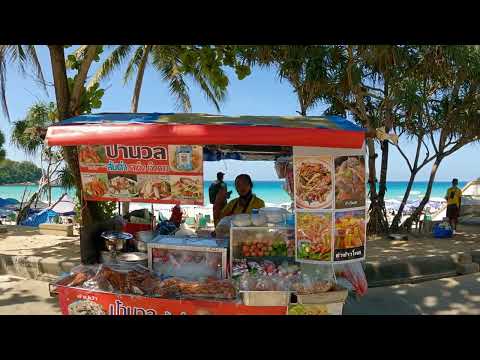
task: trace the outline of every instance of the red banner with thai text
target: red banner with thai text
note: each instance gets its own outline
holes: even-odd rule
[[[83,195],[86,200],[99,201],[114,201],[156,203],[171,203],[203,205],[203,147],[196,145],[128,145],[115,144],[98,146],[90,145],[83,145],[78,147],[79,160],[83,191]]]

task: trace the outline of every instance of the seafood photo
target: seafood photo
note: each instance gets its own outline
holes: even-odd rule
[[[343,156],[335,159],[335,186],[336,208],[359,207],[365,205],[365,162],[363,156]]]
[[[105,179],[97,177],[94,177],[92,180],[87,182],[84,186],[84,191],[89,195],[93,197],[101,197],[107,192],[108,188]]]
[[[331,261],[331,256],[332,223],[332,218],[330,213],[319,213],[297,212],[296,216],[297,228],[297,258],[301,259],[323,261]]]
[[[140,188],[139,194],[142,198],[147,199],[162,199],[167,198],[171,196],[171,186],[168,181],[162,180],[147,180],[143,182]]]
[[[331,166],[328,161],[313,157],[311,158],[306,158],[296,159],[295,176],[296,204],[297,208],[317,209],[330,207],[333,195]]]
[[[180,177],[178,181],[173,184],[173,192],[176,198],[197,199],[202,199],[202,185],[200,179],[195,179],[184,177]]]
[[[356,212],[336,213],[335,230],[335,249],[343,249],[361,247],[365,242],[365,228],[364,211],[354,211]]]
[[[102,146],[79,146],[79,162],[82,164],[102,164],[106,162],[104,147]]]
[[[124,176],[115,176],[109,180],[109,190],[108,188],[110,194],[118,194],[126,196],[134,196],[138,194],[137,187],[137,182],[134,180]]]

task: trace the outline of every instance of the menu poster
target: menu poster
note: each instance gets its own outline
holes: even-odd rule
[[[337,209],[365,207],[365,160],[364,156],[340,156],[335,158],[335,208]]]
[[[102,146],[79,146],[78,152],[84,197],[86,200],[99,201],[118,201],[152,203],[173,203],[203,205],[203,146],[193,145],[127,145],[115,144]]]
[[[330,262],[332,261],[332,212],[326,212],[296,211],[296,261],[309,263]]]
[[[353,211],[344,211],[335,213],[335,222],[334,261],[347,261],[365,258],[365,245],[366,233],[365,210],[355,210]]]
[[[330,156],[294,156],[294,176],[295,198],[295,207],[298,209],[331,209],[333,204],[333,198],[334,194],[333,187],[333,173],[332,168],[333,158]]]

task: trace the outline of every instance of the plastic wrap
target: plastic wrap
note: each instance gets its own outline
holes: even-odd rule
[[[178,296],[182,298],[200,298],[219,299],[232,300],[236,298],[236,290],[233,284],[230,280],[226,280],[208,279],[202,282],[196,281],[187,281],[177,278],[172,278],[164,281],[168,287],[175,288]]]
[[[230,232],[232,216],[227,216],[223,218],[222,218],[215,228],[216,237],[219,238],[229,238],[230,236]]]
[[[360,262],[352,262],[354,263],[349,263],[337,265],[335,267],[337,274],[345,279],[350,283],[352,288],[359,296],[363,296],[367,293],[368,289],[368,283],[362,266]]]
[[[94,277],[97,271],[98,271],[99,265],[80,265],[73,268],[70,273],[62,277],[55,282],[54,285],[59,285],[73,287],[79,287],[83,285],[87,281]]]
[[[307,274],[302,274],[301,278],[297,281],[292,284],[292,290],[296,292],[297,294],[302,295],[315,294],[324,293],[329,291],[333,289],[335,285],[333,281],[323,280],[317,277],[311,276]]]

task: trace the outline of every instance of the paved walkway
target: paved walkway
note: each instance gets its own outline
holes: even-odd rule
[[[58,304],[58,299],[49,296],[48,283],[41,281],[26,279],[9,275],[0,275],[0,315],[57,315],[61,314]]]
[[[387,287],[372,288],[368,290],[367,294],[357,302],[352,300],[345,305],[344,310],[345,315],[480,315],[480,273],[474,274],[442,279],[414,284],[406,284]]]
[[[476,226],[458,225],[458,232],[453,238],[445,239],[436,239],[431,236],[420,236],[414,233],[409,236],[409,240],[405,241],[390,240],[380,238],[367,240],[367,261],[373,263],[382,261],[405,260],[410,258],[422,256],[423,257],[446,256],[454,255],[460,253],[470,252],[473,250],[480,250],[480,226]]]

